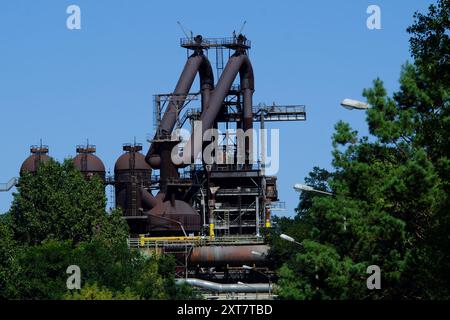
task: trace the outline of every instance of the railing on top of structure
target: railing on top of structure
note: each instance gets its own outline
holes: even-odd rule
[[[194,46],[200,46],[204,48],[221,47],[232,48],[237,46],[241,46],[247,48],[251,48],[251,41],[246,39],[241,39],[238,37],[213,38],[201,38],[201,42],[197,42],[194,37],[187,38],[180,38],[180,47],[190,48]]]
[[[251,244],[264,244],[264,238],[255,236],[238,236],[216,237],[205,236],[171,237],[148,237],[142,236],[138,238],[129,238],[127,241],[129,248],[159,248],[169,246],[203,246],[222,245],[220,246],[228,245]]]

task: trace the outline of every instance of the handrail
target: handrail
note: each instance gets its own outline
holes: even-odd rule
[[[250,236],[232,236],[220,237],[198,236],[186,237],[182,236],[178,237],[148,237],[142,236],[139,238],[129,238],[127,241],[129,248],[147,248],[167,246],[208,246],[219,245],[223,246],[229,245],[252,244],[265,244],[264,239],[260,237]]]
[[[273,113],[282,113],[280,114],[289,113],[305,113],[306,107],[305,105],[271,105],[267,106],[263,105],[259,105],[257,106],[253,106],[253,113],[255,114],[260,112]]]
[[[249,40],[239,41],[238,38],[234,37],[228,37],[224,38],[203,38],[201,42],[202,43],[198,43],[193,39],[195,38],[181,38],[180,41],[180,46],[183,46],[181,47],[196,45],[196,46],[200,45],[200,46],[205,48],[214,47],[226,47],[236,45],[240,45],[249,48],[251,47],[251,41]]]

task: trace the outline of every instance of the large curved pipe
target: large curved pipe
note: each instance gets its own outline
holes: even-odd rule
[[[208,59],[201,50],[196,50],[188,59],[181,74],[169,103],[164,114],[159,126],[158,131],[163,135],[170,135],[176,123],[178,109],[184,105],[186,98],[193,83],[197,73],[199,73],[200,79],[200,87],[202,98],[202,106],[209,101],[210,93],[214,88],[214,78],[211,65]],[[153,168],[159,169],[161,162],[161,158],[159,154],[157,154],[155,145],[152,144],[146,156],[147,163]]]
[[[202,50],[196,50],[187,60],[168,105],[159,126],[158,131],[155,135],[156,139],[158,134],[166,135],[170,135],[175,125],[177,117],[178,109],[184,105],[187,96],[198,72],[200,79],[200,87],[202,99],[202,106],[209,101],[210,93],[214,88],[214,77],[211,65],[207,57],[203,54]],[[154,143],[149,148],[145,160],[153,169],[161,169],[161,156]],[[142,192],[143,205],[148,209],[155,207],[158,201],[162,200],[160,196],[163,190],[155,197],[144,189],[140,191]]]
[[[148,191],[142,187],[140,188],[142,203],[145,209],[151,209],[157,205],[158,203],[158,199],[155,197]]]
[[[237,52],[230,57],[215,89],[211,95],[207,109],[203,111],[200,120],[194,127],[193,133],[191,137],[184,148],[183,156],[180,159],[183,165],[193,163],[201,151],[202,145],[202,139],[204,132],[212,127],[223,104],[224,100],[228,94],[234,80],[239,72],[241,88],[244,93],[244,126],[244,130],[252,128],[252,97],[254,89],[254,78],[252,65],[247,55],[242,52]]]
[[[224,292],[242,293],[270,292],[271,288],[271,283],[262,283],[240,284],[224,284],[193,278],[187,278],[185,279],[175,279],[177,285],[186,283],[192,286],[201,288],[208,291],[225,293]]]

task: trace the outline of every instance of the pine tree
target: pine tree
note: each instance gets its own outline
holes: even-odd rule
[[[317,185],[329,185],[333,193],[333,197],[310,195],[301,197],[299,217],[303,225],[309,225],[309,233],[301,238],[303,246],[293,258],[288,260],[279,271],[280,296],[287,298],[314,299],[449,299],[450,243],[448,234],[450,217],[450,158],[449,140],[450,124],[449,19],[450,1],[442,0],[436,5],[431,5],[427,16],[416,12],[414,24],[408,30],[412,35],[410,42],[414,64],[408,63],[402,67],[399,91],[389,97],[380,79],[375,79],[373,87],[362,92],[372,107],[367,112],[367,121],[370,134],[375,138],[361,137],[346,123],[340,122],[336,125],[333,140],[333,161],[334,171],[328,176],[323,176]],[[369,291],[366,287],[366,268],[371,265],[379,265],[382,273],[382,290]]]

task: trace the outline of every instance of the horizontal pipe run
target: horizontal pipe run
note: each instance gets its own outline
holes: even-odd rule
[[[271,289],[271,284],[267,283],[238,284],[224,284],[193,278],[187,278],[185,279],[176,279],[176,283],[179,285],[186,283],[192,286],[200,288],[208,291],[224,293],[226,292],[231,293],[244,293],[269,292]]]
[[[190,265],[209,266],[225,265],[234,266],[241,266],[244,264],[256,265],[263,266],[266,262],[266,258],[269,248],[267,245],[230,245],[224,246],[217,245],[213,246],[208,246],[194,247],[189,260]],[[255,252],[261,253],[259,255],[253,254]]]

